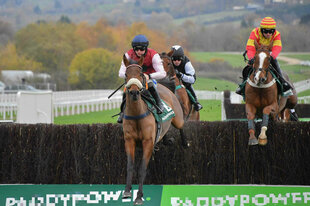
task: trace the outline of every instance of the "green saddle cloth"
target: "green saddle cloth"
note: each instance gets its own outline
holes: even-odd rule
[[[149,100],[145,99],[144,100],[146,103],[149,109],[153,114],[156,120],[156,122],[164,122],[169,120],[176,116],[173,110],[167,105],[165,101],[161,100],[163,102],[164,106],[164,111],[160,114],[157,113],[157,108],[153,105],[156,104],[155,99],[153,97],[149,97],[150,99],[153,103],[149,102]]]
[[[195,98],[193,96],[189,90],[185,88],[190,100],[192,104],[195,104],[196,102]],[[180,85],[179,85],[175,87],[177,88],[174,90],[177,90],[183,87]]]

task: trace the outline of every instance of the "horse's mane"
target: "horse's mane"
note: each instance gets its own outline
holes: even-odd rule
[[[175,82],[171,80],[166,76],[165,78],[164,78],[156,81],[166,87],[171,91],[174,93],[175,93]]]

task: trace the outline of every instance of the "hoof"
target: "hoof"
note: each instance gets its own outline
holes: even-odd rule
[[[182,142],[183,149],[184,148],[189,148],[191,145],[189,142],[186,141]]]
[[[252,146],[253,145],[257,145],[258,144],[258,140],[255,138],[251,139],[249,139],[248,145]]]
[[[136,198],[134,202],[134,205],[143,205],[143,201],[142,198]]]
[[[122,196],[122,200],[123,199],[131,198],[132,195],[130,191],[128,192],[125,191]]]
[[[266,138],[264,139],[259,139],[259,143],[258,141],[259,145],[264,146],[267,144],[267,139]]]

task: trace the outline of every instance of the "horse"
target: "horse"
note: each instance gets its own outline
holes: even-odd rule
[[[281,96],[280,100],[279,101],[279,120],[283,122],[287,122],[292,120],[294,121],[298,121],[295,116],[292,119],[291,110],[292,108],[293,110],[296,106],[298,102],[298,99],[296,90],[293,84],[290,83],[290,84],[292,88],[293,95],[287,96]],[[281,72],[283,73],[283,77],[289,82],[290,82],[290,80],[288,76],[285,72]]]
[[[175,85],[176,89],[175,93],[178,98],[183,110],[183,116],[185,121],[190,120],[195,121],[199,121],[200,119],[200,115],[199,111],[196,111],[193,106],[187,92],[185,87],[182,83],[182,82],[183,81],[176,77],[176,75],[171,58],[173,51],[171,51],[168,53],[162,52],[161,55],[160,55],[163,61],[163,65],[168,77],[175,82]]]
[[[254,43],[256,50],[255,59],[253,67],[253,71],[247,80],[245,88],[245,100],[246,114],[248,121],[249,140],[248,144],[251,145],[257,145],[255,144],[266,145],[267,143],[267,138],[266,133],[268,126],[269,116],[273,121],[278,121],[279,113],[280,111],[285,111],[286,106],[294,103],[294,97],[286,98],[287,102],[284,98],[280,97],[275,78],[273,77],[270,62],[271,59],[270,52],[271,51],[273,42],[271,42],[268,46],[264,45],[259,45],[256,40]],[[258,141],[255,135],[255,126],[254,119],[257,113],[262,113],[262,122],[261,131],[259,135]],[[279,108],[279,102],[283,102],[281,105],[281,110]]]
[[[136,146],[141,143],[143,151],[143,155],[139,171],[139,187],[137,196],[134,202],[135,205],[139,205],[143,204],[143,184],[146,174],[147,167],[154,148],[155,144],[159,142],[167,132],[171,124],[175,127],[179,129],[183,128],[184,124],[181,105],[175,95],[167,88],[160,84],[157,84],[157,89],[161,98],[171,108],[167,108],[168,111],[173,110],[175,115],[173,118],[162,123],[160,133],[157,140],[156,136],[157,127],[155,118],[150,112],[147,105],[142,98],[144,87],[146,80],[144,75],[142,72],[142,67],[144,59],[142,56],[137,64],[130,64],[125,55],[124,54],[123,59],[126,69],[126,76],[125,80],[126,96],[126,106],[124,112],[124,119],[122,124],[123,128],[126,156],[127,154],[127,169],[126,186],[122,198],[130,198],[132,195],[131,190],[135,159],[135,154]]]

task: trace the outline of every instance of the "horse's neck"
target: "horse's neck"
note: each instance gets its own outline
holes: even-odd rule
[[[141,97],[139,97],[139,99],[135,101],[130,98],[131,97],[126,97],[126,106],[125,113],[128,115],[138,115],[146,112],[147,108],[147,106],[145,102],[143,101]]]

